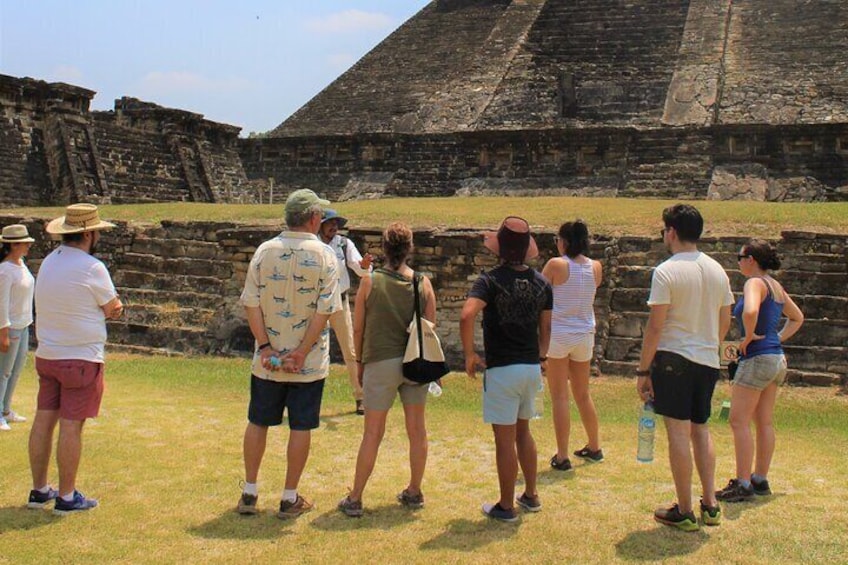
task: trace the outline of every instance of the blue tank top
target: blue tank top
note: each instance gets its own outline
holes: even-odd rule
[[[746,355],[739,357],[743,360],[754,356],[766,354],[782,354],[783,350],[778,333],[778,325],[782,315],[784,303],[775,301],[770,283],[762,278],[768,290],[767,296],[760,306],[754,334],[765,336],[760,340],[754,340],[748,346]],[[744,295],[739,298],[732,313],[736,319],[741,335],[745,338],[745,333],[742,316],[744,309]]]

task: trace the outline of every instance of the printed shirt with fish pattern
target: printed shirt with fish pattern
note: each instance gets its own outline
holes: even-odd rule
[[[273,348],[284,353],[295,348],[300,344],[310,320],[316,313],[329,315],[342,309],[339,285],[338,262],[333,251],[313,234],[285,231],[276,237],[261,244],[251,260],[240,301],[243,306],[261,308],[270,342]],[[259,378],[283,382],[311,382],[325,378],[329,369],[329,329],[325,327],[320,337],[307,356],[302,370],[297,374],[266,370],[261,365],[259,353],[255,350],[251,372]]]

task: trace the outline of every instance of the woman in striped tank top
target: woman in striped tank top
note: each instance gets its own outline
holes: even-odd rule
[[[541,273],[553,285],[554,305],[552,319],[551,338],[546,369],[552,403],[557,450],[550,462],[552,468],[564,471],[573,469],[568,454],[570,428],[569,383],[589,442],[573,454],[589,462],[603,461],[603,453],[600,447],[598,416],[589,391],[590,366],[594,345],[595,321],[593,306],[596,290],[602,279],[602,264],[585,256],[589,249],[589,233],[586,224],[581,220],[562,224],[555,239],[560,256],[549,260]]]

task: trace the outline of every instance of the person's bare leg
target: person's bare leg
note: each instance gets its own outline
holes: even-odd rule
[[[257,484],[259,471],[266,447],[268,427],[264,426],[260,426],[249,422],[245,431],[243,442],[243,454],[245,470],[245,482]]]
[[[364,489],[370,476],[373,471],[381,442],[385,432],[385,426],[388,410],[373,410],[366,408],[364,416],[364,430],[356,461],[354,484],[348,496],[353,501],[361,500]]]
[[[718,505],[715,494],[715,469],[716,461],[714,447],[709,430],[708,424],[693,424],[691,426],[691,436],[695,465],[699,475],[702,487],[702,499],[704,503],[709,506],[714,506]]]
[[[60,415],[58,410],[37,410],[30,432],[28,448],[33,485],[33,489],[38,490],[48,485],[48,472],[53,444],[53,434]]]
[[[767,477],[775,449],[776,439],[773,417],[778,389],[777,383],[772,383],[763,390],[754,416],[757,433],[756,452],[754,472],[761,477]]]
[[[675,486],[680,512],[685,513],[692,511],[692,504],[691,483],[693,466],[690,443],[691,431],[691,422],[687,420],[679,420],[664,415],[664,421],[668,436],[668,446],[670,466]]]
[[[530,496],[537,496],[537,477],[538,457],[536,444],[531,432],[528,420],[518,419],[516,426],[516,444],[518,461],[524,477],[525,489],[525,493]]]
[[[404,409],[406,429],[409,442],[410,480],[407,490],[414,495],[420,493],[428,454],[428,442],[425,418],[425,404],[404,404]]]
[[[557,446],[556,461],[563,461],[569,457],[568,449],[570,429],[569,380],[569,358],[549,358],[547,362],[547,380],[551,398],[553,424]]]
[[[85,421],[69,420],[60,417],[59,424],[59,434],[57,448],[57,461],[59,473],[59,495],[65,497],[73,494],[82,451],[82,432]]]
[[[311,441],[311,430],[290,430],[290,433],[287,445],[287,467],[285,485],[285,490],[297,490],[298,485],[309,456]]]
[[[600,449],[599,424],[597,412],[593,401],[589,393],[590,369],[590,361],[582,362],[570,361],[569,379],[572,395],[579,412],[582,423],[587,435],[587,442],[590,449],[595,452]]]
[[[750,480],[751,471],[754,455],[754,442],[751,430],[751,422],[760,399],[761,393],[757,390],[738,385],[733,385],[731,393],[731,406],[729,420],[733,435],[736,461],[735,478]]]
[[[506,425],[492,424],[495,441],[496,453],[496,464],[499,483],[500,495],[499,506],[504,509],[512,509],[513,505],[518,468],[518,460],[516,450],[516,424]]]

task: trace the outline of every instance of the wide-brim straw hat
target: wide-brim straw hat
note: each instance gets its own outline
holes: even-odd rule
[[[46,227],[47,234],[56,235],[61,235],[79,233],[90,231],[102,230],[114,228],[115,224],[100,219],[99,213],[96,205],[84,203],[70,205],[66,209],[66,214],[49,222]]]
[[[2,232],[0,235],[0,243],[32,243],[36,241],[31,237],[30,237],[26,226],[21,224],[13,224],[8,226],[3,227]]]
[[[539,255],[538,247],[530,232],[529,223],[522,218],[512,216],[505,218],[497,232],[484,232],[484,246],[494,252],[500,258],[511,263],[525,263]]]

